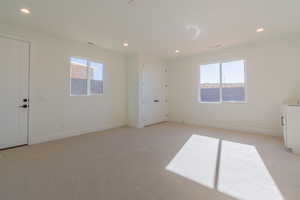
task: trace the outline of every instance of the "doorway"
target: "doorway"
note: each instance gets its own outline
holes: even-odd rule
[[[143,65],[142,72],[142,111],[143,125],[145,126],[162,122],[167,121],[168,117],[168,110],[167,89],[168,85],[167,84],[167,68],[163,64],[157,63],[149,63]]]
[[[0,92],[1,96],[0,107],[0,123],[1,127],[0,134],[0,149],[3,149],[28,144],[28,136],[29,104],[29,58],[30,44],[27,42],[0,36]]]

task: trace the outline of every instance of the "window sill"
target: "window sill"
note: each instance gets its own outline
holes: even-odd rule
[[[198,103],[203,104],[247,104],[247,101],[229,101],[215,102],[208,102],[198,101]]]
[[[247,101],[225,101],[221,103],[228,104],[247,104]]]
[[[198,101],[198,103],[203,104],[221,104],[223,102],[208,102]]]
[[[103,94],[102,92],[101,94],[97,94],[87,95],[70,95],[70,97],[89,97],[98,96],[102,96]]]

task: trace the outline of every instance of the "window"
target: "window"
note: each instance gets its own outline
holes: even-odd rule
[[[72,57],[71,59],[70,57],[70,77],[71,79],[70,84],[71,92],[71,96],[82,96],[97,95],[103,93],[103,64],[91,61],[84,59],[76,58]]]
[[[231,62],[221,64],[222,82],[222,101],[229,102],[244,102],[245,100],[245,72],[244,61],[235,61]]]
[[[211,65],[207,65],[201,66],[200,71],[201,69],[200,76],[201,96],[201,101],[206,102],[219,102],[220,100],[220,68],[219,64],[209,64]]]
[[[199,98],[200,102],[245,102],[246,98],[245,97],[245,64],[244,60],[238,60],[240,61],[235,61],[223,63],[210,64],[206,65],[200,65],[200,96]]]

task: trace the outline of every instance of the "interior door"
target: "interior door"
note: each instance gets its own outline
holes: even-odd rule
[[[0,105],[0,123],[1,127],[0,132],[0,149],[27,144],[28,144],[28,109],[29,105],[28,92],[29,52],[29,45],[27,42],[6,38],[0,36],[0,92],[1,96]]]
[[[144,126],[161,122],[166,121],[168,116],[168,111],[167,88],[167,69],[164,65],[157,63],[151,64],[145,64],[143,67],[143,74],[142,89],[143,93],[142,106],[142,115]]]

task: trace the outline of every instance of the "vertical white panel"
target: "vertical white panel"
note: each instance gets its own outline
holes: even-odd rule
[[[166,73],[167,68],[163,64],[154,62],[152,63],[148,63],[143,65],[142,74],[143,72],[142,83],[142,101],[143,113],[142,113],[144,125],[148,125],[161,122],[167,120],[168,107],[167,92],[167,71]]]
[[[0,111],[0,122],[1,126],[0,143],[0,148],[5,148],[25,144],[27,144],[28,109],[19,107],[19,106],[24,104],[23,99],[28,98],[28,81],[29,59],[29,44],[21,41],[10,39],[0,37],[0,92],[1,96]]]

